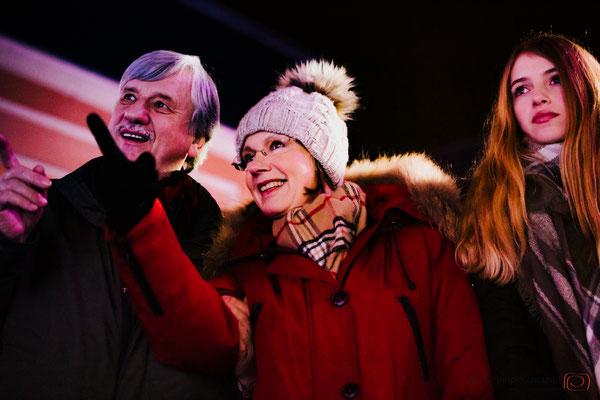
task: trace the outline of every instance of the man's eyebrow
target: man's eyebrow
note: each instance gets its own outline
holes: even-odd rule
[[[157,97],[163,99],[167,101],[173,101],[172,97],[166,94],[160,92],[156,92],[151,95],[150,98],[154,98]],[[126,86],[123,88],[123,92],[139,93],[139,91],[137,88],[130,86]]]
[[[133,92],[138,93],[139,91],[134,87],[129,86],[125,86],[124,88],[123,86],[123,92]]]
[[[158,92],[159,93],[155,93],[150,96],[152,98],[156,97],[169,101],[173,101],[173,99],[171,96]]]

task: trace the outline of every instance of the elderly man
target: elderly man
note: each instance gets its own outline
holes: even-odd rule
[[[175,370],[161,364],[154,358],[140,324],[131,307],[106,243],[103,227],[105,215],[97,182],[116,171],[105,156],[92,160],[64,178],[51,182],[40,165],[30,169],[19,164],[4,137],[0,136],[0,155],[6,172],[0,177],[0,391],[2,399],[227,399],[236,397],[235,379],[228,377],[209,377]],[[219,119],[219,102],[216,87],[197,57],[166,51],[156,51],[141,56],[128,67],[119,83],[120,94],[108,127],[114,140],[128,160],[137,160],[142,153],[149,152],[154,158],[159,180],[155,189],[168,214],[183,249],[200,270],[203,253],[211,243],[211,235],[222,219],[219,207],[210,194],[185,173],[205,157],[208,143]],[[132,208],[114,224],[127,224],[128,218],[140,211]],[[124,191],[136,189],[124,187]]]

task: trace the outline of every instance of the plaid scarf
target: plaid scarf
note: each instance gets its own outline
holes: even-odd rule
[[[331,193],[319,195],[312,201],[289,211],[282,217],[274,220],[272,228],[276,242],[280,247],[296,250],[307,256],[335,276],[343,259],[352,245],[355,237],[359,234],[366,225],[366,196],[359,186],[351,182],[346,182]]]
[[[584,398],[598,398],[598,384],[600,380],[600,272],[594,244],[584,237],[572,216],[562,186],[558,163],[561,146],[552,145],[538,148],[534,155],[535,161],[526,166],[527,192],[526,204],[530,228],[528,232],[528,248],[519,272],[517,287],[522,298],[532,313],[538,320],[549,342],[558,378],[562,380],[568,397],[581,398],[582,393],[569,388],[569,374],[584,375],[582,390],[586,388]]]

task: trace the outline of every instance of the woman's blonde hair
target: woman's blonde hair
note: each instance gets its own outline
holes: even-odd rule
[[[470,272],[503,284],[513,280],[527,247],[527,231],[529,227],[525,204],[525,176],[522,163],[528,156],[523,133],[514,117],[510,81],[513,64],[521,53],[532,53],[543,57],[556,65],[568,112],[568,127],[564,139],[560,161],[561,177],[571,211],[586,236],[596,243],[596,251],[600,256],[600,213],[598,199],[599,150],[600,108],[600,64],[589,52],[572,40],[558,34],[542,33],[531,37],[521,43],[512,53],[502,75],[498,95],[486,124],[489,134],[482,159],[475,168],[466,195],[456,259]]]

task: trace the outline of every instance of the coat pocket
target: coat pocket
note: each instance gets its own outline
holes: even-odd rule
[[[412,330],[423,374],[424,379],[427,380],[429,379],[429,371],[428,364],[424,347],[422,335],[419,323],[416,312],[410,300],[407,295],[403,295],[397,298],[401,304],[404,310]]]

